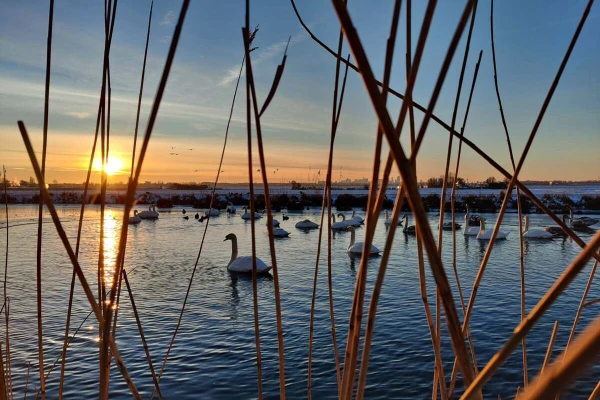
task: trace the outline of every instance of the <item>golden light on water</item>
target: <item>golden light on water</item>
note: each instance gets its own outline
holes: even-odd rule
[[[117,229],[117,221],[111,210],[107,210],[104,217],[104,279],[107,289],[111,287],[113,280],[113,276],[115,269],[116,258],[118,249],[118,245],[117,242],[120,229]],[[107,305],[109,302],[107,299]]]
[[[125,165],[125,164],[120,158],[109,156],[107,161],[104,166],[104,169],[107,175],[114,175],[120,172]],[[101,158],[96,158],[93,163],[93,167],[95,171],[102,171],[102,162]]]

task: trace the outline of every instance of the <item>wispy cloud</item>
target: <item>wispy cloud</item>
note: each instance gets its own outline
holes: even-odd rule
[[[163,36],[160,40],[161,43],[170,43],[170,42],[172,38],[173,37],[166,35],[168,36]]]
[[[172,11],[168,11],[164,16],[162,22],[159,24],[164,25],[173,25],[175,17],[175,13]]]
[[[91,115],[87,112],[66,112],[65,114],[72,117],[79,119],[86,119]]]

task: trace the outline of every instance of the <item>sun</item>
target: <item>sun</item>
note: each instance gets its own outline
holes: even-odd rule
[[[124,162],[120,159],[115,157],[109,156],[107,162],[104,167],[105,172],[109,175],[114,175],[120,172],[124,166]],[[93,163],[94,170],[98,171],[102,171],[102,163],[100,158],[96,158]]]

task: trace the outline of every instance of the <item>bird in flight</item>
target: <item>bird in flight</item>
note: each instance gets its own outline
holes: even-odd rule
[[[187,149],[190,151],[191,151],[195,150],[192,148]]]
[[[169,148],[174,149],[177,147],[172,146]]]
[[[174,152],[168,154],[172,155],[176,155],[175,156],[179,155],[179,153],[172,153]]]

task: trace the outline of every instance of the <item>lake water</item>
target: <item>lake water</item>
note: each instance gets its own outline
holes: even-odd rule
[[[241,255],[250,255],[250,223],[224,214],[212,219],[179,334],[160,384],[164,398],[193,399],[255,399],[257,391],[251,279],[233,279],[226,269],[231,253],[231,243],[222,241],[229,232],[237,234]],[[430,398],[433,378],[433,353],[419,288],[415,239],[397,233],[380,301],[369,367],[366,398]],[[130,227],[126,259],[132,288],[154,363],[158,370],[175,327],[205,226],[192,218],[197,211],[188,209],[189,220],[183,220],[180,207],[162,211],[159,219]],[[318,209],[292,215],[284,222],[280,213],[275,216],[291,234],[289,238],[276,240],[284,332],[287,393],[289,399],[306,398],[309,318],[318,230],[305,232],[294,229],[295,223],[306,218],[318,222]],[[8,292],[10,298],[12,367],[15,395],[22,397],[28,361],[32,363],[29,396],[38,385],[35,286],[37,206],[10,205]],[[480,369],[507,339],[520,319],[520,284],[517,216],[511,213],[506,216],[501,229],[511,231],[507,240],[497,243],[480,288],[470,325]],[[44,226],[43,261],[43,303],[45,360],[47,370],[61,352],[72,267],[47,213]],[[581,249],[569,239],[556,239],[546,242],[532,241],[524,244],[528,311],[532,308]],[[528,336],[529,373],[532,380],[541,366],[555,319],[560,321],[554,357],[564,348],[591,266],[591,261]],[[318,279],[313,364],[313,395],[319,399],[336,398],[336,381],[329,319],[325,255],[324,250]],[[69,348],[65,392],[66,398],[90,398],[98,395],[97,325],[92,317],[86,321]],[[333,242],[333,285],[339,353],[344,354],[349,312],[359,262],[346,254],[350,233],[336,233]],[[273,280],[263,277],[258,282],[264,398],[278,398],[279,386]],[[149,399],[153,385],[129,300],[124,290],[118,319],[117,342],[127,367],[143,397]],[[100,207],[91,205],[86,212],[80,259],[91,288],[96,288]],[[487,244],[457,233],[457,264],[463,290],[467,299]],[[485,386],[486,398],[512,398],[522,381],[521,352],[519,348]],[[122,215],[121,207],[109,206],[105,218],[105,254],[108,266],[113,266]],[[587,398],[598,381],[600,367],[598,363],[571,386],[567,398]],[[73,246],[75,239],[79,207],[61,205],[58,210]],[[77,282],[71,334],[91,310]],[[257,254],[270,265],[265,218],[257,221]],[[111,398],[130,398],[129,391],[115,367],[111,373]],[[451,232],[445,232],[443,257],[451,285],[456,287],[451,268]],[[443,329],[444,369],[448,380],[452,366],[451,349],[445,325]],[[599,304],[584,309],[578,333],[600,312]],[[59,369],[52,372],[46,386],[49,399],[57,396]],[[367,291],[369,297],[380,260],[374,257],[369,264]],[[547,216],[530,215],[531,227],[553,225]],[[382,219],[373,244],[383,249],[386,232]],[[4,223],[0,226],[0,261],[5,258],[6,227]],[[600,285],[593,284],[588,300],[600,298]],[[430,305],[435,305],[434,287],[428,270]],[[437,218],[430,213],[431,224],[436,234]],[[497,215],[484,215],[491,227]],[[588,241],[593,233],[581,234],[583,240]],[[364,236],[364,229],[357,230],[358,237]],[[454,290],[456,305],[460,303]]]

